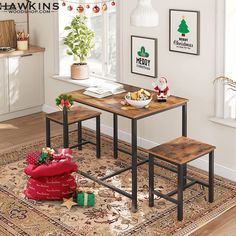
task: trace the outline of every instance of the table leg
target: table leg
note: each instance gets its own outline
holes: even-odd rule
[[[183,169],[184,165],[178,165],[178,190],[177,197],[178,203],[177,207],[178,209],[177,216],[179,221],[182,221],[183,219],[183,198],[184,182],[184,173]]]
[[[209,194],[208,199],[211,204],[214,200],[214,151],[212,151],[209,155]]]
[[[153,207],[154,205],[154,192],[153,194],[154,188],[154,156],[150,154],[149,155],[149,207]]]
[[[113,114],[113,146],[114,152],[113,150],[114,156],[114,158],[117,159],[118,157],[118,118],[117,114]]]
[[[132,212],[136,212],[137,210],[137,120],[133,119],[132,120]]]
[[[69,131],[68,120],[68,116],[67,112],[68,112],[66,107],[64,107],[63,110],[63,134],[64,148],[69,148]]]
[[[46,145],[47,147],[51,147],[51,136],[50,123],[50,119],[46,117]]]
[[[182,136],[187,137],[187,104],[186,104],[182,106]],[[187,164],[183,166],[184,178],[184,185],[186,185],[187,169]]]
[[[182,136],[187,137],[187,104],[186,104],[182,106]]]
[[[97,158],[100,158],[101,156],[101,137],[100,122],[100,116],[97,116],[96,119],[96,154]]]
[[[78,144],[81,144],[83,140],[82,139],[82,123],[80,120],[77,125],[78,125],[78,132],[77,130],[78,136]],[[79,145],[78,148],[78,150],[82,150],[82,145]]]

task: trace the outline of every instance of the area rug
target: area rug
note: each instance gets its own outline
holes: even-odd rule
[[[148,208],[148,178],[147,163],[138,168],[138,213],[131,213],[131,200],[125,197],[93,182],[75,173],[79,190],[89,189],[95,193],[95,207],[80,207],[74,206],[70,211],[66,208],[62,206],[60,201],[44,201],[37,202],[26,198],[23,193],[26,184],[27,178],[23,171],[26,165],[24,160],[26,155],[29,151],[41,149],[45,145],[43,140],[38,140],[31,143],[17,147],[9,151],[0,154],[0,235],[55,236],[70,236],[68,235],[89,236],[96,235],[101,236],[132,235],[165,236],[172,235],[179,236],[188,235],[192,232],[223,213],[232,207],[236,205],[236,185],[232,182],[216,176],[215,183],[215,202],[210,205],[207,201],[207,189],[200,186],[196,185],[185,191],[184,196],[184,221],[178,222],[176,218],[176,205],[162,199],[156,198],[154,208]],[[74,150],[74,155],[76,158],[80,169],[96,176],[103,176],[108,174],[115,170],[125,167],[131,162],[131,158],[127,154],[119,153],[119,159],[115,160],[112,156],[112,139],[107,136],[102,136],[102,157],[98,161],[95,156],[95,147],[89,144],[84,146],[82,151]],[[155,168],[156,175],[155,186],[164,193],[170,191],[175,188],[177,175],[161,168]],[[131,172],[129,171],[108,180],[109,183],[128,191],[131,191]],[[197,177],[207,181],[207,173],[195,168],[189,167],[189,175]],[[61,146],[62,136],[55,136],[52,141],[54,149]],[[84,137],[94,141],[94,135],[92,131],[84,130]],[[119,144],[123,149],[130,150],[130,146],[127,143],[121,142]],[[72,142],[76,140],[76,135],[72,132],[69,137]],[[147,157],[144,150],[139,150],[139,156]]]

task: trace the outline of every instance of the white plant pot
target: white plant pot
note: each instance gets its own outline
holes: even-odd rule
[[[28,40],[24,40],[26,41],[17,41],[17,50],[24,50],[22,51],[27,50],[28,50]]]
[[[89,77],[89,72],[88,65],[86,64],[80,65],[82,64],[75,64],[71,65],[71,78],[75,80],[81,80],[88,79]]]

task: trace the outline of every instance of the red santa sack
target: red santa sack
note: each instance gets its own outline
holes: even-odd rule
[[[62,200],[60,199],[71,197],[71,196],[76,190],[77,185],[76,184],[75,178],[69,174],[66,175],[51,177],[34,178],[30,177],[28,181],[26,189],[24,193],[28,198],[36,200]]]
[[[24,192],[27,197],[31,199],[38,200],[60,200],[64,198],[70,197],[76,190],[76,183],[75,179],[71,174],[72,172],[76,172],[78,168],[77,164],[72,161],[72,156],[62,153],[55,154],[52,158],[48,160],[48,164],[43,163],[39,165],[34,164],[39,158],[41,154],[40,150],[29,154],[28,153],[27,159],[28,165],[24,170],[26,174],[30,177],[28,181],[26,189]]]

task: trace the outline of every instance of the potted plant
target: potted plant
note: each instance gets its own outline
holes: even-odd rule
[[[70,26],[66,26],[64,30],[69,31],[68,35],[66,36],[64,40],[64,44],[68,47],[67,54],[73,56],[73,58],[76,63],[74,63],[71,67],[71,78],[74,79],[86,79],[89,77],[89,73],[88,66],[86,62],[87,57],[88,57],[90,52],[94,47],[93,39],[95,35],[93,31],[87,27],[87,17],[79,15],[74,17],[73,18],[71,22]],[[78,61],[79,58],[79,63]]]

